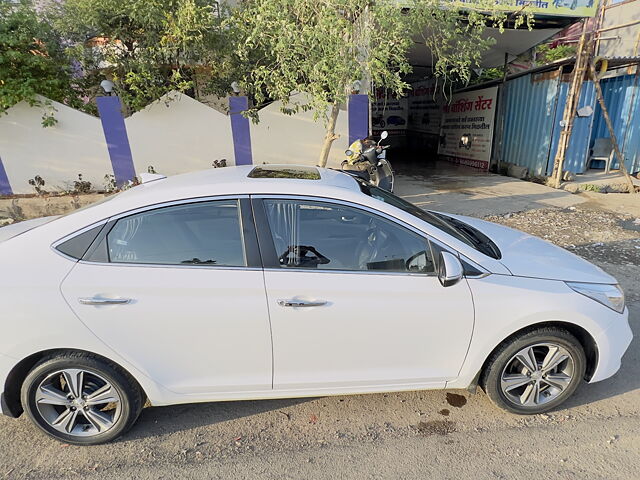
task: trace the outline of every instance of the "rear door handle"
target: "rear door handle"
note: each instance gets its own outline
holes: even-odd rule
[[[84,298],[79,298],[79,303],[85,305],[116,305],[127,304],[131,302],[131,299],[127,298],[115,298],[93,297],[86,297]]]
[[[326,305],[328,303],[325,301],[311,301],[289,300],[278,300],[277,302],[279,306],[286,307],[314,307]]]

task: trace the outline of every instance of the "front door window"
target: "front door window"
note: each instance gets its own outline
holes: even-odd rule
[[[324,202],[272,199],[264,200],[273,240],[280,268],[352,271],[376,271],[418,273],[426,274],[434,272],[434,264],[429,242],[419,235],[380,216],[352,207]]]

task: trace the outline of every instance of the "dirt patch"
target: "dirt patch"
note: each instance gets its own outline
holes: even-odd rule
[[[466,405],[467,401],[466,397],[462,395],[453,393],[447,392],[446,397],[447,403],[452,406],[458,408],[460,408]]]
[[[484,218],[537,236],[566,249],[614,275],[624,290],[627,304],[640,300],[640,285],[637,280],[640,276],[640,218],[629,214],[610,211],[594,210],[589,206],[582,205],[565,209],[545,209],[486,217]]]
[[[444,416],[449,416],[450,412],[450,410],[448,409],[441,409],[438,413]]]
[[[56,196],[34,196],[12,197],[0,198],[0,220],[5,219],[11,220],[11,222],[2,222],[7,223],[54,215],[63,215],[79,208],[101,200],[105,197],[105,194],[90,193],[92,194]]]
[[[455,423],[447,420],[432,420],[434,421],[418,422],[417,429],[420,434],[427,435],[447,435],[456,431]]]
[[[631,215],[604,211],[597,211],[575,207],[564,209],[545,209],[495,216],[487,216],[485,220],[503,224],[534,235],[544,239],[575,253],[591,262],[619,265],[640,265],[640,220]]]

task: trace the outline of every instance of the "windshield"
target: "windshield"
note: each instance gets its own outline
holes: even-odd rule
[[[478,230],[471,226],[461,221],[443,214],[423,210],[415,205],[387,191],[368,183],[361,179],[357,179],[360,185],[362,192],[371,197],[377,199],[394,206],[426,222],[470,246],[475,249],[492,258],[497,259],[501,259],[501,254],[498,248],[488,237]]]

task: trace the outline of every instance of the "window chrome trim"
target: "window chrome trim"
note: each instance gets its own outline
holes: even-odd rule
[[[464,278],[469,279],[480,279],[492,275],[492,273],[487,271],[483,268],[478,266],[477,265],[476,263],[469,260],[465,257],[461,256],[463,257],[465,262],[469,263],[476,268],[481,271],[481,273],[477,275],[464,275]]]
[[[116,221],[122,218],[126,217],[147,211],[157,209],[185,204],[192,204],[199,203],[222,200],[236,200],[238,201],[244,198],[249,198],[249,195],[243,194],[241,195],[224,195],[216,196],[200,197],[170,201],[141,207],[114,215],[106,219],[109,221]]]
[[[114,267],[133,267],[164,268],[193,269],[227,270],[235,270],[262,271],[262,268],[258,267],[238,266],[210,265],[195,265],[189,264],[185,265],[177,264],[137,263],[107,262],[93,262],[82,260],[80,260],[76,263],[87,265]]]
[[[402,272],[378,270],[324,270],[309,268],[303,268],[295,267],[291,268],[283,267],[279,268],[267,267],[263,269],[266,272],[301,272],[312,273],[335,274],[345,274],[358,275],[362,274],[371,275],[400,276],[404,277],[408,276],[424,278],[437,276],[435,272],[424,273],[408,272]]]
[[[62,252],[58,250],[52,245],[50,247],[53,252],[54,252],[65,259],[69,260],[75,263],[77,263],[80,261],[79,260],[75,258],[65,254]]]

